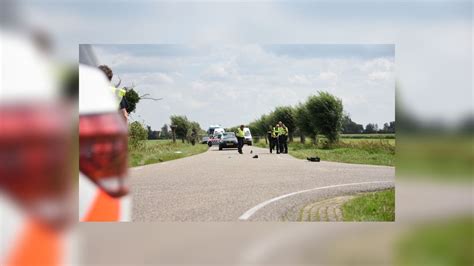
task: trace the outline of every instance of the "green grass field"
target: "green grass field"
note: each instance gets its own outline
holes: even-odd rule
[[[395,139],[395,134],[383,134],[375,133],[373,134],[341,134],[341,138],[346,139],[352,138],[353,139]]]
[[[289,144],[289,154],[300,159],[306,159],[307,157],[318,156],[322,160],[338,162],[364,164],[395,166],[395,147],[396,141],[393,134],[360,134],[358,135],[341,135],[339,143],[335,144],[331,147],[324,147],[325,138],[319,138],[319,143],[317,146],[311,143],[311,140],[307,139],[304,144],[300,143],[299,138],[295,138],[293,142]],[[268,146],[263,139],[258,143],[256,143],[257,146],[267,148]]]
[[[203,144],[197,143],[194,147],[190,144],[186,143],[182,144],[180,140],[174,143],[170,140],[147,140],[144,146],[138,149],[135,149],[129,146],[129,166],[132,167],[156,163],[182,158],[190,156],[204,152],[208,150],[208,146]]]
[[[395,189],[389,189],[383,191],[367,193],[357,197],[343,204],[342,208],[342,212],[344,221],[395,221]]]
[[[472,216],[468,216],[447,220],[421,224],[412,228],[402,235],[401,239],[396,243],[395,265],[445,265],[449,266],[466,265],[474,265],[474,261],[473,244],[472,239],[474,239],[474,221]]]
[[[397,173],[401,175],[417,176],[425,178],[434,178],[441,181],[462,180],[471,181],[473,177],[474,153],[474,140],[472,136],[458,135],[429,135],[417,136],[406,135],[401,137],[402,141],[397,144]]]

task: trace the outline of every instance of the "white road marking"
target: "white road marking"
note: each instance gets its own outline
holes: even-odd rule
[[[359,185],[369,184],[380,183],[393,183],[393,181],[372,181],[370,182],[350,183],[346,184],[332,185],[330,186],[320,187],[294,192],[273,198],[257,205],[247,211],[239,217],[239,220],[247,220],[259,210],[269,204],[276,201],[298,194],[304,193],[306,192],[319,190],[331,188],[348,186]]]

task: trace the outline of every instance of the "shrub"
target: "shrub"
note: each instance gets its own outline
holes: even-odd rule
[[[140,122],[136,121],[130,124],[129,125],[129,145],[134,149],[140,149],[144,148],[145,144],[145,142],[148,136],[148,132],[145,128]]]

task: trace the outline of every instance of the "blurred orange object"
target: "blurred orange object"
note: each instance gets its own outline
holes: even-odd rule
[[[60,265],[60,258],[63,253],[62,246],[62,240],[57,232],[48,228],[42,224],[34,220],[31,220],[26,223],[24,229],[17,239],[18,242],[15,243],[9,257],[7,257],[6,266],[26,265]]]
[[[99,189],[96,197],[91,208],[87,214],[84,220],[85,222],[104,221],[119,221],[120,204],[120,200],[112,197],[107,194],[103,191]]]

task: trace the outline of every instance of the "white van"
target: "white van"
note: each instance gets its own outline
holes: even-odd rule
[[[245,127],[244,130],[244,144],[246,144],[250,146],[252,146],[253,142],[253,141],[250,129],[247,127]]]

